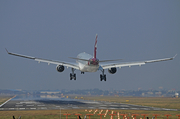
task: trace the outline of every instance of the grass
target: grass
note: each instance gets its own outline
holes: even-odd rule
[[[146,106],[155,107],[163,108],[176,109],[180,109],[180,98],[176,98],[162,97],[122,97],[106,96],[84,96],[83,99],[85,100],[89,100],[104,101],[120,103],[131,104]],[[73,96],[69,96],[69,97],[74,98]]]
[[[167,108],[176,109],[180,109],[180,99],[178,98],[163,98],[157,97],[159,98],[153,97],[148,98],[142,97],[123,97],[103,96],[83,96],[83,99],[90,100],[103,101],[107,101],[119,103],[133,104],[140,105],[155,107]],[[21,119],[60,119],[60,110],[35,110],[33,111],[0,111],[0,119],[12,119],[13,114],[17,119],[20,115],[21,117]],[[166,116],[163,115],[168,114],[173,115],[168,118],[171,119],[178,119],[177,114],[180,114],[180,111],[155,111],[135,110],[112,110],[107,114],[109,114],[113,112],[111,111],[117,112],[118,112],[121,114],[128,114],[128,117],[131,117],[131,114],[148,114],[148,115],[151,119],[153,116],[153,114],[159,114],[158,118],[156,119],[166,119]],[[87,111],[78,109],[74,109],[70,110],[61,110],[61,119],[66,119],[66,116],[62,114],[70,113],[71,115],[67,117],[70,119],[78,119],[76,118],[78,117],[73,114],[78,113],[84,115],[80,117],[84,117],[87,113],[91,113],[91,114],[95,112],[95,110],[92,110],[92,112]],[[94,116],[91,116],[91,119],[98,119],[101,118],[97,115],[100,111],[99,109]],[[102,118],[104,119],[110,119],[110,116],[108,115],[105,117]],[[137,116],[137,119],[144,117],[142,116]],[[0,98],[0,100],[4,100],[4,98]],[[101,113],[105,113],[106,110],[105,110]],[[80,96],[78,97],[82,99],[82,96]],[[73,96],[69,96],[69,97],[74,98]],[[117,116],[113,118],[118,118]],[[121,118],[122,119],[122,115]]]

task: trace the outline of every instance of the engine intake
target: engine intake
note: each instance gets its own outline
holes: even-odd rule
[[[62,65],[57,65],[56,70],[59,72],[63,72],[64,70],[64,66]]]
[[[109,67],[108,72],[112,74],[116,73],[117,69],[116,67],[112,67],[114,68],[110,68]]]

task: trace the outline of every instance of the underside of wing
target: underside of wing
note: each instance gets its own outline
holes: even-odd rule
[[[30,59],[32,59],[39,62],[39,63],[42,62],[48,63],[48,66],[50,64],[63,65],[67,67],[69,67],[79,70],[79,66],[73,63],[66,62],[62,61],[56,61],[45,59],[38,58],[25,55],[23,55],[15,53],[8,52],[7,48],[6,50],[8,54],[16,56],[25,58]]]
[[[109,64],[105,64],[100,66],[104,69],[113,68],[115,68],[113,67],[119,68],[128,66],[129,67],[133,66],[138,65],[140,66],[145,64],[145,62],[126,62],[128,63],[125,62],[123,63],[117,63],[111,64],[113,63]]]
[[[73,68],[79,70],[79,66],[74,63],[65,62],[59,61],[48,60],[46,59],[35,58],[35,62],[36,61],[40,62],[38,63],[43,62],[48,63],[48,66],[50,64],[63,65],[64,66]]]
[[[177,54],[173,57],[169,58],[158,59],[152,60],[143,61],[133,62],[118,63],[115,63],[111,64],[113,63],[109,64],[104,64],[100,66],[104,69],[106,69],[116,67],[116,68],[120,67],[118,68],[129,66],[127,67],[136,66],[134,65],[139,66],[146,64],[147,63],[151,63],[163,61],[173,60],[176,56]]]

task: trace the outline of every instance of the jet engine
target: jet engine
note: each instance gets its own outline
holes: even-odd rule
[[[57,65],[56,70],[59,72],[63,72],[64,70],[64,66],[62,65]]]
[[[114,68],[110,68],[109,67],[108,72],[112,74],[116,73],[117,69],[116,67],[112,67]]]

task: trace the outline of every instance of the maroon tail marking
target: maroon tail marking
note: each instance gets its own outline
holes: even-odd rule
[[[95,43],[94,50],[94,58],[96,59],[97,46],[97,39],[98,35],[96,35]]]

